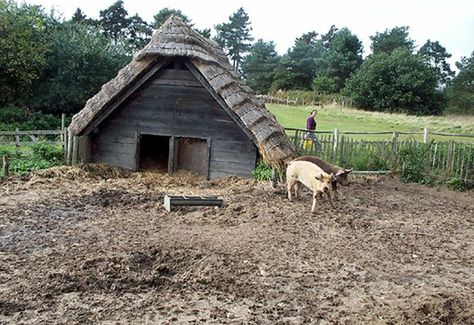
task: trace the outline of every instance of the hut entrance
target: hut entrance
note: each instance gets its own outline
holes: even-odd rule
[[[210,143],[208,139],[179,137],[174,141],[175,149],[174,147],[175,157],[173,164],[173,171],[178,170],[186,170],[208,177],[209,167],[209,151]]]
[[[151,170],[155,171],[168,172],[168,166],[170,146],[170,136],[145,135],[141,135],[139,145],[139,170]]]
[[[190,171],[208,177],[209,173],[209,165],[210,139],[195,138],[187,137],[163,136],[155,135],[141,134],[138,138],[137,146],[138,152],[138,170],[156,171],[172,173],[181,170]]]

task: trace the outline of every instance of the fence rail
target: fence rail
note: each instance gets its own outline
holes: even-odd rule
[[[35,130],[21,131],[17,129],[14,131],[0,131],[0,146],[14,146],[18,148],[21,146],[27,146],[36,144],[40,143],[51,144],[56,144],[64,146],[65,142],[65,130]]]

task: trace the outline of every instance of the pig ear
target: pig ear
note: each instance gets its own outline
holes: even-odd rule
[[[322,177],[322,175],[320,174],[318,174],[314,177],[319,181],[320,181]]]
[[[346,170],[341,169],[337,171],[335,175],[335,176],[339,176],[347,172],[346,171]]]

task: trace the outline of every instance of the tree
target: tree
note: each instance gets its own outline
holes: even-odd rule
[[[127,35],[127,30],[130,24],[130,21],[128,17],[128,13],[124,7],[122,0],[118,0],[108,8],[100,11],[100,24],[104,30],[104,34],[114,42],[114,44],[118,44],[120,38],[125,38]]]
[[[53,17],[47,15],[40,6],[29,5],[25,4],[18,5],[13,1],[0,1],[0,107],[10,104],[23,105],[31,93],[32,84],[40,77],[43,70],[46,65],[51,39],[48,35],[48,31],[52,29],[56,23]]]
[[[383,53],[372,55],[366,59],[357,72],[347,81],[345,93],[352,98],[355,104],[360,107],[375,110],[394,112],[404,112],[414,114],[441,114],[445,106],[445,98],[437,88],[437,75],[420,54],[412,54],[408,49],[398,48],[389,54]]]
[[[382,33],[377,32],[375,36],[369,36],[372,42],[371,47],[373,54],[385,53],[389,54],[396,49],[400,47],[404,48],[412,52],[414,48],[414,41],[409,38],[409,27],[405,26],[399,27],[398,26],[390,30],[387,29]]]
[[[134,15],[127,20],[129,20],[129,24],[127,28],[127,32],[126,37],[127,35],[128,42],[132,50],[137,50],[142,48],[150,41],[152,33],[151,27],[142,18],[137,15]]]
[[[77,8],[71,19],[72,22],[77,23],[81,23],[85,22],[87,18],[85,14],[83,14],[82,10],[79,8]]]
[[[318,37],[318,33],[313,31],[304,34],[295,40],[294,46],[282,57],[276,70],[274,83],[272,85],[272,89],[291,89],[310,90],[312,86],[312,81],[316,75],[325,73],[327,69],[326,60],[326,50],[322,42]]]
[[[344,87],[346,80],[362,63],[362,55],[363,47],[361,42],[356,35],[352,34],[350,30],[346,28],[343,28],[335,32],[328,41],[327,66],[326,76],[334,80],[335,86],[335,92],[339,91]],[[330,32],[333,30],[332,26]]]
[[[59,25],[51,32],[52,43],[50,46],[46,64],[39,77],[31,86],[32,95],[28,102],[28,106],[33,110],[56,114],[63,113],[73,114],[78,112],[89,98],[99,91],[101,86],[115,76],[120,68],[128,62],[130,58],[126,54],[126,49],[121,49],[116,45],[112,45],[110,40],[105,37],[97,27],[67,22]]]
[[[98,26],[100,25],[99,21],[96,20],[91,18],[86,18],[88,17],[84,14],[80,8],[77,8],[75,12],[72,17],[71,16],[70,22],[80,24],[85,24],[93,26]]]
[[[474,50],[469,57],[463,57],[456,65],[459,70],[458,75],[453,79],[451,84],[447,87],[447,94],[451,111],[470,114],[474,114]]]
[[[154,22],[152,23],[152,27],[157,29],[158,28],[172,15],[179,17],[184,22],[188,24],[192,27],[191,21],[186,15],[181,12],[181,10],[173,9],[165,7],[165,8],[161,9],[158,13],[154,15]]]
[[[324,75],[318,75],[313,79],[312,88],[316,93],[320,94],[324,94],[335,93],[337,90],[336,82],[331,78]]]
[[[455,73],[451,69],[449,63],[445,60],[451,57],[451,54],[447,53],[447,51],[438,41],[432,42],[428,39],[424,45],[420,48],[419,53],[425,56],[428,61],[435,70],[438,77],[438,81],[440,86],[444,86],[448,84],[450,80],[454,77]]]
[[[248,86],[252,88],[256,93],[263,94],[268,93],[274,78],[274,71],[278,63],[279,59],[278,55],[276,51],[274,42],[265,42],[260,38],[251,48],[248,55],[243,59],[242,66],[242,71]]]
[[[216,40],[227,52],[233,63],[234,68],[238,70],[244,55],[250,49],[251,45],[249,42],[253,40],[250,33],[252,29],[250,26],[249,17],[241,6],[233,15],[229,17],[229,22],[216,25],[215,28],[218,34]]]

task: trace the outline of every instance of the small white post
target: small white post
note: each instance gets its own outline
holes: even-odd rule
[[[428,143],[428,139],[429,135],[428,128],[424,128],[423,139],[423,143]]]
[[[333,151],[336,151],[337,149],[339,137],[339,130],[336,128],[334,132],[333,147]]]

